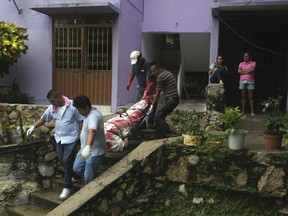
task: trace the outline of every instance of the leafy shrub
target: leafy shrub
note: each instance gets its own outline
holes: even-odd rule
[[[30,101],[34,98],[29,96],[27,93],[22,93],[21,94],[18,83],[17,85],[14,79],[13,82],[10,86],[6,86],[0,85],[0,102],[3,103],[10,103],[25,104],[29,104],[33,103]]]
[[[0,77],[4,77],[5,74],[9,74],[9,69],[13,64],[13,63],[17,62],[17,59],[21,57],[21,54],[25,54],[28,49],[28,47],[24,42],[29,39],[28,38],[27,29],[15,25],[11,23],[6,23],[2,21],[1,23],[0,21]]]

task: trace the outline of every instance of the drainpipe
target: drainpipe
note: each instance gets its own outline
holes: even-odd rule
[[[17,4],[16,4],[15,0],[12,0],[15,6],[18,12],[18,14],[21,14],[22,10],[23,9],[19,9]],[[10,1],[12,1],[10,0],[8,0]]]

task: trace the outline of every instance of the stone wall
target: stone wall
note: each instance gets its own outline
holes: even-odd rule
[[[123,214],[129,202],[145,203],[149,202],[149,198],[142,195],[168,184],[166,182],[175,182],[189,186],[208,186],[212,189],[239,192],[245,192],[258,196],[269,197],[273,199],[287,198],[287,173],[288,157],[286,152],[267,152],[237,151],[230,150],[226,147],[220,148],[211,148],[203,145],[196,147],[186,146],[182,144],[182,139],[178,138],[167,139],[145,142],[135,149],[131,154],[124,158],[117,164],[109,169],[89,184],[84,187],[74,195],[50,212],[48,215],[110,215],[117,216]]]
[[[31,125],[41,117],[48,105],[19,104],[14,104],[0,103],[0,114],[1,126],[0,130],[2,134],[1,137],[6,137],[4,138],[9,139],[4,143],[0,141],[0,145],[7,144],[19,144],[26,140],[25,131],[29,125]],[[34,131],[33,134],[35,135],[35,139],[43,138],[47,138],[53,135],[54,121],[50,121],[52,122],[47,123]]]
[[[19,145],[15,144],[10,145],[0,146],[0,206],[15,205],[30,203],[29,197],[30,193],[41,189],[50,188],[52,183],[52,179],[56,174],[57,167],[59,165],[53,144],[42,140]]]
[[[221,112],[219,113],[224,112],[226,100],[225,102],[225,93],[224,86],[220,84],[208,84],[205,90],[206,90],[206,98],[205,100],[206,104],[206,108],[207,112],[214,111]]]

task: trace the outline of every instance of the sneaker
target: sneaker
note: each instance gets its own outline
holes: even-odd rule
[[[65,199],[68,198],[69,192],[70,194],[70,189],[66,188],[65,187],[62,191],[62,193],[61,193],[59,198],[61,199]]]
[[[74,183],[79,182],[83,179],[80,178],[79,179],[77,178],[73,178],[72,176],[71,182]]]

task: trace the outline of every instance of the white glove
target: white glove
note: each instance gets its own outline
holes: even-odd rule
[[[153,105],[151,105],[148,111],[148,113],[151,113],[153,110]]]
[[[81,153],[82,158],[85,160],[87,159],[90,153],[90,147],[91,149],[90,145],[85,145],[85,146]]]
[[[35,127],[33,124],[32,126],[29,126],[31,127],[27,130],[26,135],[28,136],[34,131]]]

